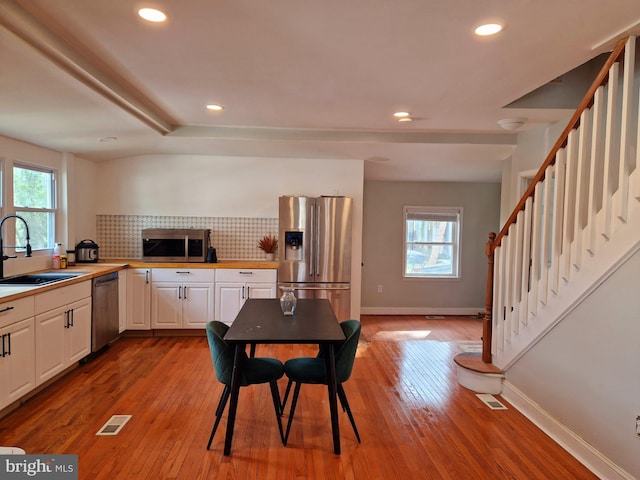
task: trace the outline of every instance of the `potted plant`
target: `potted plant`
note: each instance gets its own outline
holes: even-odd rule
[[[271,235],[267,235],[260,239],[258,243],[258,247],[265,252],[267,260],[274,260],[278,244],[278,240],[275,236]]]

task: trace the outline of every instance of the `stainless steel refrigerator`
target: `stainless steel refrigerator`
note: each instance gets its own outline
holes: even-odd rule
[[[300,196],[280,196],[279,201],[279,254],[278,281],[279,287],[293,288],[297,298],[328,298],[339,321],[350,319],[351,271],[351,220],[352,198],[325,196],[316,198]]]

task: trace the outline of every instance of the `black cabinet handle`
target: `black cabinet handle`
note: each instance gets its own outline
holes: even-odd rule
[[[64,312],[65,318],[65,323],[64,328],[70,328],[70,310],[68,310]]]
[[[184,295],[183,297],[186,301],[187,297],[187,287],[185,284],[184,289]]]
[[[1,313],[12,310],[15,308],[13,306],[9,306],[5,308],[0,310],[0,314]]]
[[[3,334],[2,337],[2,357],[5,357],[7,353],[6,352],[5,343],[5,339],[7,335],[5,334]]]
[[[72,327],[74,326],[74,311],[72,308],[69,312],[69,315],[70,321],[69,323],[71,328]]]
[[[182,286],[179,286],[178,295],[178,299],[182,299]]]
[[[11,335],[10,331],[7,335],[8,339],[8,350],[7,354],[10,355],[11,355]],[[4,356],[4,351],[3,354]]]

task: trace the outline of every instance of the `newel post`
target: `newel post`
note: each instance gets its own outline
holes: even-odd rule
[[[488,266],[486,290],[485,305],[485,314],[483,320],[482,351],[482,361],[485,363],[492,363],[491,344],[492,346],[492,318],[493,288],[494,266],[494,255],[493,244],[496,238],[496,233],[492,232],[489,235],[489,239],[486,244],[485,251],[488,261]]]

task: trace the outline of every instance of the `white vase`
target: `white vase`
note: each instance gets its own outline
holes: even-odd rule
[[[273,253],[266,253],[265,256],[267,261],[274,261],[275,259],[275,254]]]

